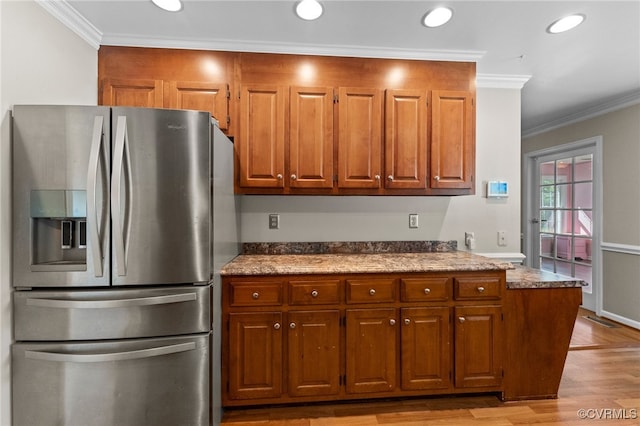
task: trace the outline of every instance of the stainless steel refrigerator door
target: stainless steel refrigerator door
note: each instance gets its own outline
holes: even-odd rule
[[[13,110],[13,281],[14,287],[106,286],[110,284],[109,177],[110,163],[110,109],[106,107],[25,105],[16,105]],[[86,235],[64,242],[63,234],[69,230]]]
[[[112,285],[147,285],[206,282],[210,280],[210,160],[210,114],[205,112],[117,107],[112,110],[113,139],[112,145],[111,207],[113,248],[112,253]]]
[[[163,336],[208,332],[211,327],[211,286],[160,287],[144,289],[116,289],[81,291],[55,291],[51,290],[35,291],[14,291],[14,332],[16,341],[49,341],[114,339]]]
[[[209,334],[183,337],[69,344],[14,344],[12,348],[13,426],[33,425],[98,426],[146,426],[209,425]]]

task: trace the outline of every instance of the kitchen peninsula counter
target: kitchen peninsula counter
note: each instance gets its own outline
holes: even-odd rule
[[[223,406],[235,406],[399,396],[496,392],[505,400],[556,398],[584,284],[581,280],[521,266],[456,249],[455,242],[387,243],[251,243],[244,245],[243,253],[222,267],[224,331],[223,374],[226,389],[223,393]],[[313,339],[330,339],[331,343],[303,345],[298,329],[309,333],[323,331]],[[442,346],[423,342],[427,332],[440,336]],[[440,365],[445,370],[408,378],[405,374],[423,374],[430,365]],[[475,356],[466,360],[465,342],[473,342]],[[487,369],[480,374],[464,375],[479,365]],[[362,355],[358,350],[361,344],[376,346]],[[307,371],[307,361],[323,367]],[[360,368],[381,369],[364,373],[360,375]],[[434,364],[424,364],[424,359],[440,360]],[[377,377],[375,385],[366,381],[367,377]],[[311,382],[304,382],[307,373],[314,377]],[[409,353],[422,354],[414,358],[406,358]],[[368,333],[378,333],[363,342]],[[354,331],[366,326],[366,331]]]

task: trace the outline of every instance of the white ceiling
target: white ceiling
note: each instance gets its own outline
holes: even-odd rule
[[[117,45],[243,51],[419,59],[477,61],[478,87],[522,87],[522,129],[524,136],[605,111],[640,102],[640,0],[612,1],[476,1],[322,0],[325,14],[315,21],[303,21],[294,15],[295,0],[261,1],[184,0],[183,10],[175,14],[160,10],[148,0],[69,0],[63,1],[37,0],[41,5],[95,45]],[[443,27],[432,29],[421,26],[421,19],[426,12],[438,5],[449,5],[454,11],[453,20]],[[554,20],[572,13],[586,14],[586,21],[572,32],[552,35],[545,30]]]

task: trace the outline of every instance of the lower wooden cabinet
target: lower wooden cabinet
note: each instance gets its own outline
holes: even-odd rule
[[[223,301],[222,396],[223,406],[242,406],[281,403],[342,400],[364,398],[481,392],[502,392],[504,348],[502,303],[505,275],[504,271],[486,273],[430,274],[400,276],[393,274],[369,274],[310,276],[223,277]]]

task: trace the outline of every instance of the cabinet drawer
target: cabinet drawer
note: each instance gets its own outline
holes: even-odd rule
[[[347,296],[347,303],[368,303],[391,302],[395,301],[395,279],[370,279],[368,280],[360,279],[354,280],[346,280]]]
[[[501,294],[502,284],[500,278],[496,277],[471,277],[467,278],[454,278],[454,296],[456,300],[496,300],[501,298]]]
[[[419,278],[401,279],[400,284],[401,300],[404,302],[447,301],[451,296],[450,277],[437,277],[435,278]]]
[[[275,306],[283,304],[283,282],[244,282],[234,282],[230,283],[230,306]]]
[[[294,305],[334,304],[340,303],[339,286],[339,280],[334,280],[330,281],[289,281],[289,304]]]

